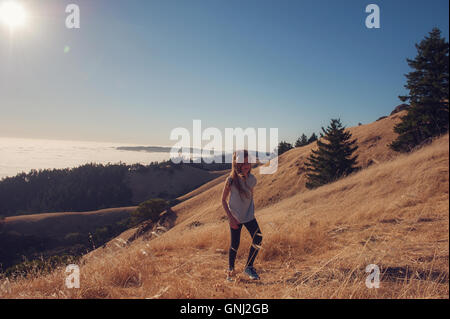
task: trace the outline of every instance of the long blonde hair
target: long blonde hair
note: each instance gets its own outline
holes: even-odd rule
[[[247,198],[251,197],[250,196],[249,192],[244,189],[241,184],[240,181],[241,177],[245,181],[245,177],[242,172],[242,164],[244,163],[239,163],[237,162],[237,158],[238,152],[242,152],[245,161],[246,157],[248,161],[248,151],[246,150],[243,150],[239,151],[234,151],[232,159],[232,169],[230,175],[234,184],[238,190],[241,198],[243,194]],[[251,163],[250,165],[249,174],[251,173]]]

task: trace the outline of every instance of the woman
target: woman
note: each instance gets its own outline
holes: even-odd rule
[[[258,280],[259,276],[253,266],[254,261],[258,253],[262,239],[262,234],[254,215],[253,189],[257,181],[255,176],[251,172],[251,164],[248,160],[248,150],[233,152],[232,169],[230,176],[226,180],[222,196],[222,204],[228,216],[229,220],[231,236],[231,243],[229,251],[229,262],[228,275],[227,279],[231,281],[234,274],[234,268],[236,256],[240,241],[242,225],[244,225],[249,232],[252,238],[252,243],[244,272],[253,280]],[[229,202],[227,202],[228,195],[230,195]]]

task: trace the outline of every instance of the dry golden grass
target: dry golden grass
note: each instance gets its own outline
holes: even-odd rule
[[[449,207],[449,139],[448,134],[410,155],[380,154],[390,137],[382,136],[382,146],[377,144],[359,151],[367,153],[362,157],[375,159],[378,163],[336,182],[311,191],[300,188],[296,191],[282,192],[295,186],[298,160],[308,149],[296,149],[281,155],[279,171],[273,176],[259,176],[255,197],[257,208],[256,214],[263,234],[262,250],[255,263],[262,281],[249,281],[239,272],[234,283],[224,281],[228,258],[229,228],[220,207],[221,184],[214,186],[172,208],[178,215],[175,226],[160,237],[147,241],[139,239],[128,246],[110,245],[85,256],[81,265],[81,289],[68,289],[64,287],[65,269],[59,269],[50,274],[11,281],[9,292],[0,291],[0,298],[449,298]],[[379,289],[368,289],[364,283],[368,274],[364,271],[369,264],[378,264],[383,274]],[[243,270],[251,240],[244,228],[237,258],[237,270]],[[374,133],[377,125],[392,125],[394,121],[392,117],[363,127],[353,128],[361,140]],[[272,202],[264,200],[260,194],[268,194],[281,188],[279,199]],[[193,221],[199,221],[197,228],[191,226]],[[367,155],[373,149],[380,150]]]

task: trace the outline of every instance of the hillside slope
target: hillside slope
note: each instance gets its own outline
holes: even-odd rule
[[[72,232],[86,233],[95,231],[96,228],[106,225],[114,223],[129,216],[129,214],[135,210],[136,206],[112,208],[86,212],[71,212],[49,213],[15,216],[6,218],[2,231],[6,233],[11,232],[16,232],[22,235],[49,236],[58,237],[66,235]]]
[[[392,127],[399,117],[395,115],[368,125],[351,128],[353,136],[359,139],[360,163],[366,167],[370,159],[375,164],[355,174],[315,190],[304,189],[303,161],[313,145],[289,151],[281,156],[278,174],[262,176],[255,171],[259,182],[255,190],[256,214],[263,233],[263,247],[255,264],[262,278],[260,282],[252,282],[239,274],[235,283],[224,282],[230,231],[220,204],[220,183],[172,208],[178,216],[174,227],[159,237],[149,241],[138,239],[131,244],[99,249],[85,257],[81,269],[81,290],[68,290],[63,287],[64,269],[32,279],[20,280],[11,284],[11,292],[0,297],[149,298],[448,298],[449,236],[449,139],[448,134],[411,154],[399,155],[391,153],[386,146],[393,138]],[[368,264],[377,264],[382,272],[380,289],[368,289],[365,284],[367,275],[365,269]],[[244,229],[237,261],[237,270],[241,271],[245,262],[250,241]]]
[[[255,190],[255,207],[259,209],[272,205],[284,199],[307,190],[305,186],[306,179],[304,163],[310,153],[312,148],[316,147],[316,142],[306,146],[290,150],[279,157],[277,173],[270,175],[261,175],[258,168],[251,170],[258,180]],[[365,125],[349,128],[354,138],[358,138],[358,165],[364,167],[392,159],[398,155],[386,146],[396,138],[392,128],[406,112],[401,112],[381,120]],[[221,203],[220,198],[224,183],[215,183],[219,181],[224,181],[225,177],[223,176],[210,182],[214,186],[172,208],[178,215],[177,223],[192,222],[199,217],[202,222],[213,221],[224,216],[224,212]]]

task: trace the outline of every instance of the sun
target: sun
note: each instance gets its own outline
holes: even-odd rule
[[[12,30],[21,27],[25,25],[27,16],[25,8],[17,1],[9,1],[0,3],[0,22],[6,25]]]

